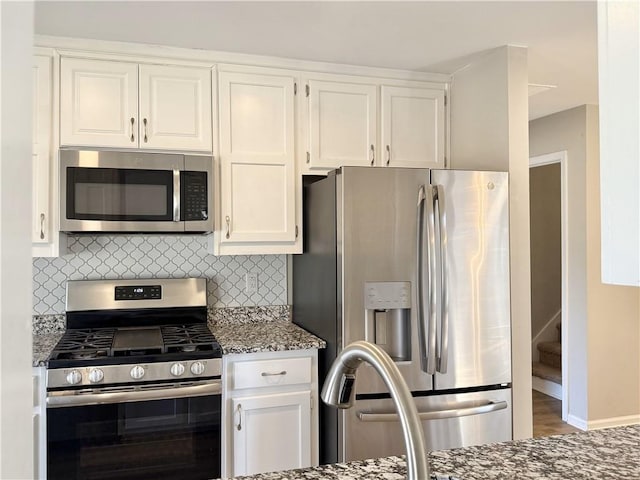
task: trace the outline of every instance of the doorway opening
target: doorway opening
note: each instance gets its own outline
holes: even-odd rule
[[[566,424],[568,409],[568,364],[567,345],[570,332],[567,296],[568,286],[567,249],[568,242],[567,181],[567,151],[562,151],[530,158],[530,203],[531,285],[532,377],[534,413],[534,436],[564,433],[573,428]]]

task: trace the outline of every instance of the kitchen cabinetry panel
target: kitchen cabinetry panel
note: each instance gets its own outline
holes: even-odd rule
[[[321,168],[326,169],[336,168],[343,165],[356,166],[369,166],[374,162],[377,133],[377,86],[372,84],[341,83],[329,81],[309,80],[307,84],[309,91],[308,121],[309,129],[309,155],[307,159],[309,169]]]
[[[202,68],[147,65],[140,65],[140,109],[138,126],[139,130],[140,148],[147,148],[210,151],[212,134],[211,121],[211,70]]]
[[[32,244],[46,244],[51,241],[52,231],[52,223],[50,205],[51,201],[50,178],[51,180],[52,116],[52,58],[47,56],[35,56],[33,70],[33,121],[32,180]]]
[[[300,468],[311,465],[311,419],[310,390],[303,390],[294,392],[239,398],[233,400],[234,423],[234,475],[248,475],[278,470]]]
[[[444,168],[444,90],[388,86],[384,85],[381,88],[381,114],[382,162],[384,166],[401,167]]]
[[[137,147],[138,87],[138,65],[133,63],[67,58],[62,58],[61,63],[61,123],[60,127],[61,145],[120,147],[130,148]]]
[[[222,229],[220,243],[239,244],[255,242],[295,242],[296,196],[294,137],[294,78],[286,76],[267,75],[233,72],[221,72],[219,76],[220,148],[221,175],[220,179],[221,201],[220,213]]]

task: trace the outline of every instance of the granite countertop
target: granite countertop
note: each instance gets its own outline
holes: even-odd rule
[[[550,479],[554,480],[595,479],[621,479],[628,480],[640,478],[640,425],[634,425],[600,430],[456,449],[429,452],[429,461],[433,478],[440,480],[448,479],[473,480],[504,479]],[[401,456],[376,459],[249,476],[236,478],[258,480],[402,480],[406,478],[406,464]]]
[[[48,358],[51,352],[62,336],[63,336],[64,332],[51,332],[53,333],[33,334],[32,337],[32,366],[35,367],[45,366]]]
[[[289,306],[270,306],[268,307],[242,307],[218,309],[210,315],[209,327],[221,346],[224,354],[232,354],[324,348],[327,343],[291,322],[289,318]],[[49,355],[63,334],[65,325],[64,315],[41,315],[33,318],[33,367],[44,366]]]
[[[234,354],[293,350],[326,348],[326,342],[287,320],[272,320],[259,322],[243,323],[228,323],[208,324],[211,330],[223,349],[223,354]]]

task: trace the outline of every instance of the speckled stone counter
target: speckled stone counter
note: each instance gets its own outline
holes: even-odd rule
[[[453,478],[463,480],[510,479],[594,480],[601,479],[631,480],[640,478],[640,425],[601,430],[457,449],[432,452],[428,456],[432,473],[439,479]],[[387,457],[378,459],[242,477],[237,478],[257,480],[403,480],[406,476],[405,460],[400,457]]]
[[[39,335],[35,333],[32,337],[32,357],[33,367],[45,366],[48,358],[52,350],[63,335],[64,332],[57,332],[53,333],[48,333]]]
[[[210,329],[220,344],[224,354],[234,354],[293,350],[325,348],[327,343],[287,320],[270,320],[245,323],[209,323]]]
[[[224,354],[231,354],[325,348],[326,344],[323,340],[311,334],[290,321],[290,307],[284,304],[276,306],[241,307],[209,309],[209,327],[221,346]],[[49,355],[65,331],[65,315],[38,315],[33,317],[33,366],[44,366]]]

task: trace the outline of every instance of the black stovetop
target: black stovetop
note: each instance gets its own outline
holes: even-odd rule
[[[48,362],[49,368],[109,365],[131,363],[147,363],[165,361],[179,361],[222,357],[222,349],[204,322],[172,325],[108,328],[75,328],[67,330],[50,355]]]

